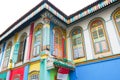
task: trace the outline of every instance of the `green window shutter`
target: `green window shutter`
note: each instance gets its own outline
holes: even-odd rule
[[[16,63],[17,61],[18,53],[20,44],[21,43],[17,42],[14,47],[13,59],[12,57],[13,61],[13,63]]]

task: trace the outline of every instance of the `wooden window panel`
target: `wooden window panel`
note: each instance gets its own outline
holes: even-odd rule
[[[34,74],[30,76],[30,80],[39,80],[39,74]]]
[[[73,31],[72,34],[72,40],[73,54],[73,59],[76,59],[81,58],[85,56],[84,54],[83,43],[83,38],[82,40],[83,36],[82,38],[82,33],[80,29],[77,29]]]
[[[17,63],[22,62],[24,61],[24,57],[26,44],[27,33],[23,33],[21,37],[20,38],[20,45],[18,53],[18,56]]]
[[[116,12],[115,17],[116,22],[118,29],[119,33],[120,31],[120,10]]]
[[[96,20],[96,22],[95,20],[91,26],[93,28],[91,28],[93,40],[94,43],[95,53],[102,53],[108,51],[108,47],[105,35],[104,31],[104,27],[103,29],[104,25],[103,24],[100,20]]]
[[[5,55],[4,59],[3,68],[7,68],[9,61],[9,60],[11,49],[7,49]]]
[[[53,55],[57,58],[63,58],[62,45],[62,38],[63,36],[61,31],[57,28],[56,27],[55,32],[54,36],[55,34],[54,39],[54,47],[55,53]]]
[[[16,62],[20,62],[24,60],[24,56],[26,44],[26,38],[25,40],[20,42],[20,46],[18,56],[18,61]]]
[[[34,46],[33,53],[33,57],[39,56],[39,55],[42,50],[42,30],[40,28],[39,31],[38,29],[36,33],[35,31],[35,33]]]

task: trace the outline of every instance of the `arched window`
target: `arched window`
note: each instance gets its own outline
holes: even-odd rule
[[[20,74],[16,74],[13,79],[14,80],[20,80]]]
[[[42,29],[43,25],[42,24],[38,24],[35,28],[34,33],[34,44],[33,57],[35,57],[39,55],[42,50],[42,44],[43,46],[42,41]]]
[[[83,42],[84,44],[83,37],[83,33],[81,28],[78,28],[74,29],[71,33],[71,37],[72,47],[73,55],[73,59],[76,59],[81,58],[85,56],[84,49],[84,47]]]
[[[115,23],[117,27],[117,29],[120,35],[120,8],[119,8],[114,12],[113,16]]]
[[[22,62],[24,59],[25,49],[26,45],[27,33],[23,33],[21,37],[20,38],[20,44],[19,49],[17,62]]]
[[[108,45],[106,35],[105,33],[103,21],[99,19],[95,19],[97,20],[93,20],[90,25],[91,32],[93,43],[94,49],[96,54],[100,53],[107,52],[109,48]]]
[[[14,80],[21,80],[18,78],[14,78]]]
[[[29,78],[29,80],[39,80],[39,72],[37,71],[33,71],[35,72],[30,73]]]
[[[4,58],[3,62],[4,60],[3,64],[3,68],[7,68],[8,66],[10,55],[12,46],[12,42],[10,41],[7,46],[5,52]]]
[[[62,47],[63,41],[62,43],[63,37],[63,33],[61,29],[59,28],[54,28],[54,51],[55,51],[53,55],[58,58],[63,58],[63,45]]]

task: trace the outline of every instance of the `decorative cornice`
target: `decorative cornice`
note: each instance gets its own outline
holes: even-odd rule
[[[67,24],[69,24],[76,21],[76,20],[80,20],[79,19],[84,17],[98,10],[107,6],[108,5],[117,1],[120,1],[118,0],[103,0],[95,2],[95,4],[93,3],[95,5],[92,5],[92,4],[88,6],[88,7],[81,11],[79,11],[76,13],[75,13],[71,16],[66,16],[63,12],[58,9],[47,0],[44,0],[34,8],[28,12],[28,13],[23,16],[13,24],[4,32],[0,35],[0,41],[6,37],[12,32],[16,29],[21,25],[33,17],[37,14],[44,9],[46,9],[56,16],[58,18]]]
[[[66,25],[60,21],[60,20],[55,17],[54,18],[54,14],[53,16],[50,12],[46,11],[42,14],[42,18],[46,19],[45,18],[51,19],[49,20],[52,22],[56,25],[61,26],[65,29],[66,27]]]

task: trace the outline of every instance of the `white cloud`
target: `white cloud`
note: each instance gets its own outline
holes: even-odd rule
[[[38,4],[43,0],[1,0],[0,3],[0,11],[1,9],[0,14],[0,34],[4,31],[12,24],[22,16]],[[97,0],[48,0],[52,3],[58,8],[66,14],[69,15],[77,11],[90,4],[94,2],[95,1]]]

